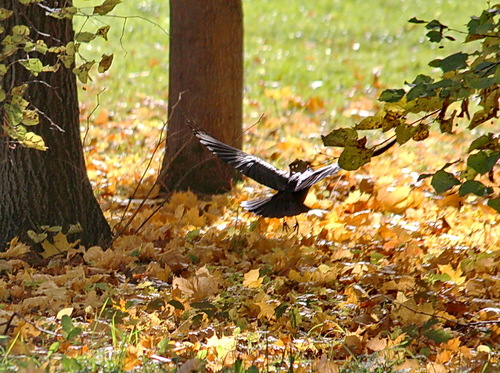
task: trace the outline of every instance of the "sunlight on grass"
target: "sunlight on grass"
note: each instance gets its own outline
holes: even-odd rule
[[[369,93],[376,78],[382,86],[399,86],[419,73],[430,73],[428,62],[436,57],[436,45],[430,45],[425,39],[425,29],[407,22],[412,17],[430,20],[436,18],[452,27],[462,28],[472,14],[478,14],[484,5],[484,1],[410,1],[406,0],[376,1],[359,1],[323,0],[307,3],[297,0],[286,1],[246,0],[244,4],[245,40],[245,69],[246,123],[266,112],[269,117],[278,114],[272,98],[265,94],[266,89],[291,87],[294,94],[304,98],[317,97],[326,101],[327,118],[335,116],[353,96]],[[108,22],[111,26],[108,42],[100,40],[80,49],[85,57],[98,59],[102,53],[116,53],[111,71],[87,86],[88,92],[82,92],[82,99],[91,107],[95,106],[95,93],[106,87],[101,97],[101,105],[122,116],[143,104],[146,98],[164,102],[168,96],[168,2],[144,0],[140,1],[125,1],[117,6],[112,17],[76,17],[76,30],[97,28]],[[165,107],[161,105],[151,108],[165,118]],[[83,4],[91,14],[89,6],[96,3],[80,0],[75,5]],[[442,53],[451,53],[450,48],[460,48],[459,44],[448,46]],[[370,97],[376,100],[377,94],[372,92]],[[346,118],[335,118],[344,123]]]

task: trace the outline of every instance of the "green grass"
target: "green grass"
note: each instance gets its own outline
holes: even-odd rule
[[[443,57],[462,46],[458,43],[447,44],[442,51],[436,50],[439,45],[427,43],[424,27],[406,22],[413,17],[428,20],[435,18],[453,28],[464,29],[471,15],[478,15],[485,6],[486,1],[469,1],[437,0],[432,1],[388,0],[365,1],[361,0],[320,0],[312,2],[297,0],[280,1],[270,0],[244,0],[245,53],[245,95],[249,102],[254,102],[253,108],[245,107],[247,121],[263,113],[270,115],[275,114],[273,100],[264,94],[266,88],[291,87],[294,94],[304,98],[317,97],[325,100],[331,117],[337,108],[343,107],[356,90],[361,93],[372,85],[374,72],[379,71],[382,86],[400,87],[405,80],[410,80],[418,73],[431,73],[427,63],[434,58]],[[95,93],[106,87],[99,100],[108,110],[123,115],[140,105],[151,105],[159,116],[164,116],[164,107],[168,94],[168,2],[149,0],[134,1],[126,0],[115,8],[114,17],[90,17],[86,22],[84,17],[76,18],[76,30],[80,30],[84,21],[86,30],[94,30],[106,23],[110,23],[109,43],[100,40],[81,50],[85,57],[98,59],[102,53],[115,53],[115,59],[108,75],[95,78],[95,83],[87,84],[87,92],[82,91],[82,100],[90,106],[95,105]],[[90,6],[101,1],[76,0],[76,5],[84,5],[91,14]]]

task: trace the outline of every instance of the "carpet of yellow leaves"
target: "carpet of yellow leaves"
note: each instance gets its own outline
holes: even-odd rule
[[[417,182],[418,173],[427,167],[436,168],[436,151],[421,143],[410,149],[396,147],[356,173],[346,173],[314,186],[306,203],[318,210],[298,217],[299,233],[284,231],[281,219],[259,219],[239,209],[239,202],[266,193],[262,188],[248,179],[226,195],[200,198],[190,192],[177,193],[152,216],[161,199],[151,199],[137,211],[141,199],[152,185],[162,156],[154,152],[162,126],[160,122],[133,119],[115,124],[104,112],[90,129],[87,140],[89,173],[111,224],[120,235],[109,249],[97,247],[85,248],[69,243],[61,232],[45,243],[39,265],[31,265],[28,247],[14,239],[6,252],[0,254],[0,322],[9,338],[10,356],[35,354],[60,358],[43,362],[42,369],[57,369],[62,357],[97,356],[108,349],[120,353],[121,369],[169,369],[217,371],[240,364],[266,370],[292,369],[299,371],[339,372],[347,361],[364,361],[362,356],[370,356],[371,363],[414,372],[491,372],[500,370],[500,241],[499,216],[478,199],[460,197],[454,193],[441,197],[434,196],[427,182]],[[295,113],[284,121],[272,118],[251,130],[246,150],[262,153],[279,165],[301,156],[320,164],[327,158],[311,140],[324,130],[311,116]],[[128,199],[145,171],[146,176],[127,212]],[[296,97],[289,97],[284,105],[306,105]],[[152,158],[152,167],[146,171],[140,167]],[[312,108],[323,107],[319,100],[309,102]]]

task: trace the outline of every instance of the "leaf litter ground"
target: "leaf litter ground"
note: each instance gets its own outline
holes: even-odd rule
[[[339,175],[314,186],[306,202],[315,211],[298,217],[298,233],[286,231],[280,219],[259,219],[238,208],[242,201],[265,195],[266,190],[247,179],[229,194],[200,198],[190,192],[176,193],[151,217],[161,199],[150,199],[137,211],[142,199],[152,187],[162,158],[156,147],[163,125],[151,112],[164,110],[163,103],[148,103],[118,123],[104,109],[88,127],[85,141],[89,174],[110,223],[122,234],[108,250],[97,247],[85,248],[69,243],[57,228],[38,265],[31,265],[28,247],[14,239],[9,250],[0,254],[0,322],[7,327],[2,344],[5,354],[2,364],[22,364],[42,370],[105,371],[113,370],[164,371],[179,368],[183,371],[337,371],[370,371],[493,372],[499,370],[500,321],[500,233],[497,214],[479,199],[458,196],[456,192],[436,198],[428,182],[417,182],[419,172],[436,169],[436,158],[445,163],[462,149],[442,136],[384,154],[359,171]],[[314,142],[326,131],[321,119],[325,104],[319,98],[304,100],[287,89],[265,93],[276,102],[280,114],[262,121],[248,132],[245,150],[283,166],[299,156],[322,166],[335,152]],[[341,110],[345,115],[371,109],[371,102],[362,99]],[[128,200],[143,177],[133,201]],[[148,171],[142,167],[152,158]]]

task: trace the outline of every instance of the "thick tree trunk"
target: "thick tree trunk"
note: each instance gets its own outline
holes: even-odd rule
[[[170,32],[169,117],[167,147],[161,172],[158,181],[166,190],[187,189],[202,193],[215,193],[227,191],[231,188],[232,180],[239,177],[232,167],[227,166],[215,158],[194,139],[190,130],[186,125],[186,121],[190,121],[225,143],[241,148],[243,71],[243,17],[241,0],[211,1],[189,0],[170,0]]]
[[[72,71],[61,66],[56,73],[41,73],[35,78],[19,64],[12,64],[3,80],[3,89],[7,92],[14,86],[29,83],[25,97],[40,113],[40,123],[29,129],[40,135],[44,140],[48,150],[42,151],[26,148],[14,142],[3,133],[0,140],[0,250],[15,236],[20,236],[23,241],[30,242],[26,234],[27,230],[42,231],[41,226],[62,226],[65,233],[70,225],[79,223],[84,231],[69,238],[74,239],[79,238],[84,245],[107,245],[111,238],[111,231],[94,196],[87,176],[80,135],[76,80]],[[13,25],[27,25],[30,29],[32,39],[43,39],[50,46],[66,45],[74,36],[71,19],[60,20],[45,15],[45,11],[37,3],[26,6],[15,0],[3,6],[13,10],[15,14],[3,22],[6,30],[4,34],[9,33]],[[43,3],[50,8],[62,7],[71,5],[69,1],[48,0]],[[57,61],[52,54],[42,55],[30,54],[41,59],[44,64],[53,64]],[[2,62],[7,65],[14,60],[26,57],[19,53]],[[0,115],[4,115],[2,103],[0,103]]]

